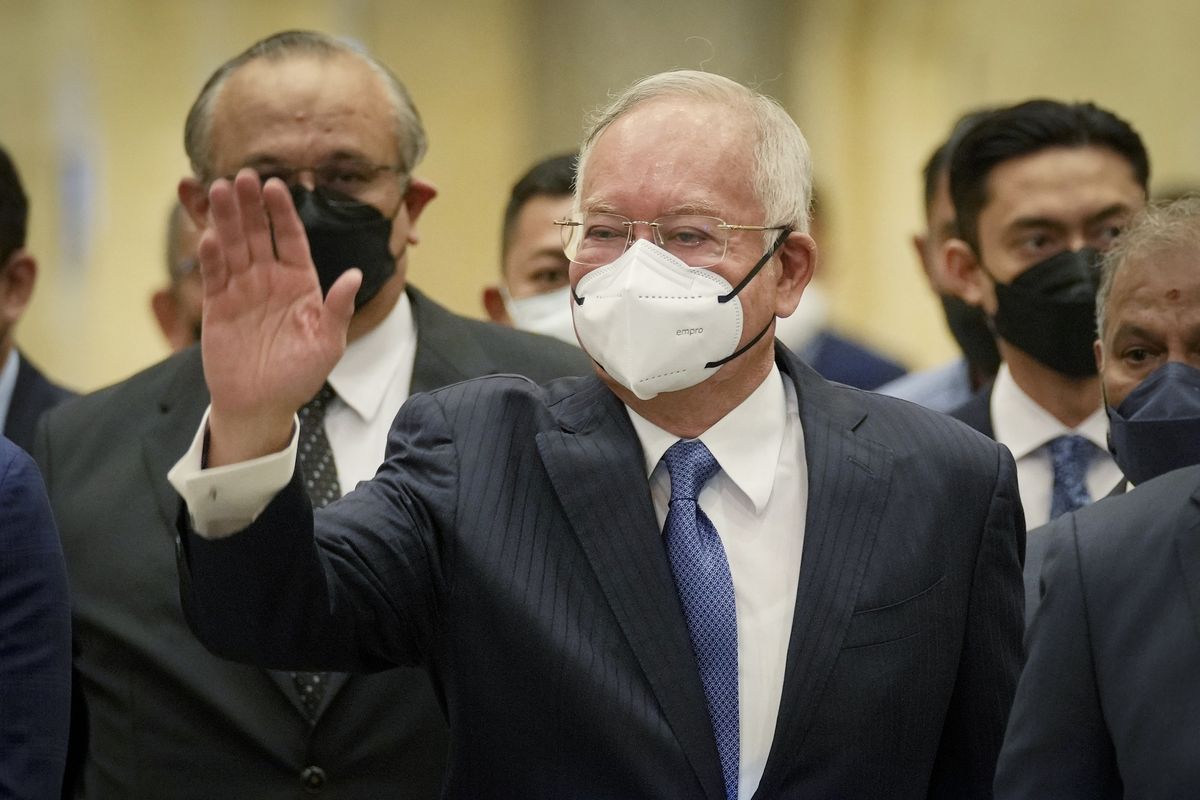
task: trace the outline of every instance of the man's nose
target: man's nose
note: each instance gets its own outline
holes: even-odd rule
[[[639,239],[645,239],[654,244],[661,246],[662,242],[662,238],[659,229],[658,223],[650,221],[641,221],[635,220],[630,222],[630,243]]]

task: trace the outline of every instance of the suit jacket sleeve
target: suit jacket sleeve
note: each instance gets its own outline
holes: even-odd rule
[[[31,458],[7,440],[0,440],[0,796],[18,798],[58,798],[65,764],[70,710],[70,615],[65,564],[43,482]]]
[[[1017,491],[1015,465],[1008,449],[998,448],[997,475],[978,550],[971,587],[968,614],[957,676],[931,780],[930,797],[989,797],[996,764],[1021,665],[1023,590],[1021,574],[1025,535],[1024,518]]]
[[[1074,514],[1058,518],[1044,534],[1050,537],[1042,579],[1042,597],[1028,635],[1029,657],[1020,681],[997,772],[996,797],[1003,800],[1046,797],[1097,800],[1122,797],[1123,791],[1116,767],[1114,749],[1103,718],[1093,656],[1090,628]]]
[[[181,591],[185,616],[200,640],[217,655],[271,669],[313,669],[366,672],[421,662],[436,617],[441,565],[438,531],[452,524],[456,506],[456,455],[440,408],[431,396],[417,395],[405,404],[391,431],[386,459],[375,478],[314,515],[297,472],[250,527],[222,539],[205,540],[188,529],[187,513],[181,513]]]

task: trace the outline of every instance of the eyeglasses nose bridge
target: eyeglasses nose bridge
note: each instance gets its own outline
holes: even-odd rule
[[[294,185],[301,185],[310,191],[315,191],[318,184],[318,179],[317,175],[318,171],[316,167],[298,167],[293,170],[292,177],[292,181]]]
[[[628,233],[626,245],[628,247],[635,239],[644,238],[648,239],[653,243],[659,246],[663,246],[663,240],[659,221],[630,220],[625,223],[627,228]],[[639,236],[636,232],[636,225],[646,225],[650,232],[650,236]]]

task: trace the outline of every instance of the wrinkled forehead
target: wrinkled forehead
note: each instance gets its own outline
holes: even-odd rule
[[[579,199],[582,210],[606,210],[628,215],[636,207],[644,208],[657,202],[656,214],[687,211],[719,213],[719,206],[757,204],[754,182],[755,129],[748,113],[719,102],[682,97],[672,97],[645,101],[620,116],[596,137],[581,167],[579,178]]]

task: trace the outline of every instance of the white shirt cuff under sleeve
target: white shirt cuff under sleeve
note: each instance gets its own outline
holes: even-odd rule
[[[284,450],[244,462],[208,469],[201,468],[209,415],[207,409],[190,448],[168,473],[168,480],[183,499],[187,507],[193,529],[201,536],[208,539],[224,538],[244,528],[254,521],[273,498],[290,481],[295,468],[298,445],[298,419],[294,418],[292,440]]]

